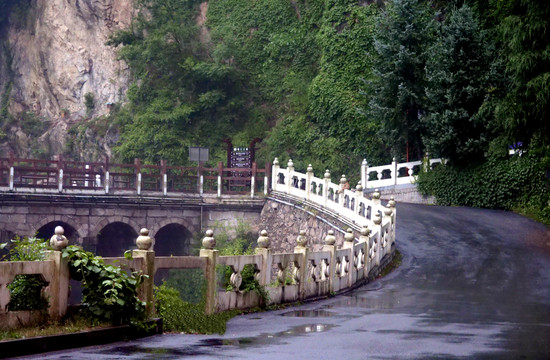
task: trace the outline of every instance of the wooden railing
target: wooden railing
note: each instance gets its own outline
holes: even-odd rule
[[[33,188],[45,192],[50,191],[62,193],[78,191],[110,194],[115,193],[134,193],[138,195],[145,193],[159,193],[166,195],[173,193],[195,193],[202,194],[207,193],[220,195],[225,194],[249,194],[253,197],[260,192],[267,194],[270,174],[270,166],[260,169],[254,162],[251,168],[227,168],[220,162],[216,168],[203,167],[201,163],[198,167],[168,166],[166,161],[161,161],[159,165],[143,164],[136,158],[133,164],[120,164],[110,163],[108,159],[103,162],[84,162],[66,161],[60,156],[55,160],[46,160],[17,158],[11,155],[6,158],[0,158],[0,186],[10,191],[28,191]]]

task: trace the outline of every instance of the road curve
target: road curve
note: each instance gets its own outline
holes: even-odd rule
[[[391,274],[346,295],[283,310],[239,316],[230,321],[225,335],[162,335],[131,342],[38,355],[27,359],[181,359],[186,358],[205,359],[452,359],[550,359],[550,228],[512,213],[478,209],[398,204],[397,248],[403,253],[403,265]]]

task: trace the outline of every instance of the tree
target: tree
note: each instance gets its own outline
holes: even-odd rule
[[[394,156],[420,157],[423,151],[422,134],[422,124],[419,119],[425,107],[425,71],[426,55],[425,50],[429,45],[433,37],[432,33],[433,23],[429,8],[418,0],[396,0],[388,4],[387,9],[379,14],[377,21],[377,31],[375,35],[375,48],[377,55],[373,68],[374,79],[368,83],[367,93],[372,94],[367,113],[381,126],[380,134]]]
[[[436,42],[427,50],[428,56],[426,66],[427,84],[426,82],[427,111],[421,118],[424,130],[423,140],[428,151],[448,159],[456,163],[463,163],[482,159],[492,135],[488,127],[489,120],[479,109],[489,97],[488,90],[494,82],[491,78],[491,65],[492,47],[485,31],[480,28],[472,10],[469,6],[465,5],[460,8],[453,10],[442,24]]]
[[[509,0],[497,2],[497,8],[504,16],[498,27],[500,38],[503,44],[503,56],[505,60],[506,71],[510,78],[510,90],[497,109],[497,116],[503,129],[512,141],[520,141],[526,146],[530,143],[537,145],[548,145],[550,141],[550,68],[550,2],[539,0]]]

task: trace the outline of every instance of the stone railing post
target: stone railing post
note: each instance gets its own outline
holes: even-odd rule
[[[200,196],[202,196],[204,192],[204,179],[202,163],[200,162],[199,161],[198,172],[198,189]]]
[[[305,189],[306,193],[306,199],[310,201],[311,186],[313,175],[313,169],[311,164],[309,164],[307,168],[306,179]]]
[[[392,166],[391,173],[393,186],[397,184],[398,173],[397,172],[397,161],[395,157],[393,157],[392,162]]]
[[[256,162],[254,162],[252,163],[251,176],[251,198],[254,198],[255,193],[255,189],[256,185],[255,183],[257,170],[257,166]]]
[[[275,158],[273,162],[272,169],[272,179],[271,177],[272,186],[271,184],[272,190],[278,191],[277,185],[278,187],[278,172],[280,167],[278,158]]]
[[[154,290],[155,253],[151,247],[153,241],[151,237],[149,237],[149,230],[145,228],[142,228],[139,235],[136,240],[137,250],[132,250],[132,256],[135,258],[142,258],[143,260],[141,269],[142,275],[146,275],[141,286],[138,291],[139,298],[146,303],[146,312],[148,317],[152,316],[155,312],[154,301],[154,295],[153,288]]]
[[[342,248],[344,249],[348,249],[349,251],[347,261],[347,266],[349,266],[348,277],[348,283],[347,287],[351,287],[353,284],[353,277],[354,269],[353,271],[354,253],[353,249],[354,247],[354,243],[355,237],[351,228],[347,228],[345,236],[344,234],[344,242]]]
[[[105,194],[108,194],[109,192],[110,177],[109,172],[109,159],[110,158],[106,157],[105,162],[105,173],[104,186]]]
[[[301,259],[296,279],[294,279],[298,281],[299,288],[298,292],[299,296],[299,299],[305,299],[306,295],[306,287],[305,289],[307,278],[306,279],[307,264],[307,260],[309,249],[307,246],[307,238],[305,230],[300,230],[299,234],[296,240],[296,246],[294,249],[294,253],[301,254]]]
[[[255,249],[255,253],[262,256],[262,266],[260,270],[260,274],[258,280],[261,286],[269,285],[270,281],[271,272],[272,264],[272,251],[269,247],[270,245],[270,241],[266,230],[262,230],[257,240],[257,248]]]
[[[356,187],[355,196],[355,204],[354,213],[358,216],[360,216],[360,202],[363,197],[363,188],[361,184],[361,181],[359,181]]]
[[[392,242],[390,243],[394,244],[395,243],[396,233],[396,218],[397,220],[396,211],[396,202],[394,196],[391,196],[389,201],[388,204],[389,207],[392,211],[392,227],[391,238]]]
[[[141,167],[141,163],[140,159],[136,158],[135,157],[134,162],[136,178],[136,189],[137,195],[141,195],[142,180]]]
[[[367,278],[370,269],[369,264],[370,247],[370,243],[369,238],[370,230],[367,225],[363,225],[360,232],[359,243],[364,242],[366,243],[364,264],[364,278]]]
[[[326,251],[330,253],[329,264],[329,291],[331,294],[334,290],[335,269],[336,261],[335,256],[336,248],[335,244],[336,240],[333,230],[329,230],[324,240],[324,244],[322,250],[322,251]]]
[[[327,168],[326,171],[324,175],[323,194],[323,206],[326,207],[328,202],[329,185],[331,181],[330,176],[330,172]]]
[[[361,166],[361,184],[364,189],[368,188],[367,187],[368,177],[368,164],[366,159],[363,159]]]
[[[287,166],[287,180],[286,193],[289,194],[291,193],[291,186],[292,188],[294,184],[293,183],[294,165],[292,159],[289,159]]]
[[[11,152],[9,154],[8,166],[9,164],[9,190],[12,191],[14,190],[14,154],[15,153]]]
[[[381,225],[382,219],[379,213],[377,212],[374,216],[373,220],[374,226],[373,224],[374,232],[376,233],[373,246],[375,247],[374,250],[375,254],[374,259],[373,259],[376,266],[380,266],[380,252],[381,232],[382,230]]]
[[[222,193],[222,188],[223,170],[223,164],[224,163],[220,162],[218,164],[218,168],[217,187],[217,197],[221,197]]]
[[[375,207],[375,208],[372,210],[377,212],[379,210],[375,209],[381,205],[381,199],[380,201],[381,194],[379,191],[379,189],[375,189],[375,190],[372,196],[372,200]]]
[[[54,262],[54,272],[51,281],[49,285],[51,298],[50,301],[49,314],[52,319],[61,319],[66,313],[68,304],[69,288],[69,271],[68,260],[62,258],[62,249],[68,245],[68,240],[64,235],[64,229],[60,226],[55,227],[55,233],[50,239],[50,246],[55,250],[47,252],[47,259]]]
[[[167,167],[166,169],[167,164],[166,160],[161,160],[160,163],[161,163],[161,167],[162,185],[163,195],[166,196],[167,194],[168,187],[167,172]]]
[[[57,177],[58,185],[58,192],[60,192],[60,194],[63,190],[63,159],[62,155],[57,155],[57,160],[58,178]]]
[[[345,174],[342,174],[341,178],[339,181],[338,201],[338,204],[340,204],[340,206],[345,207],[344,200],[345,197],[344,190],[346,188],[345,184],[349,182],[347,180]],[[348,189],[349,189],[349,184],[347,185]]]
[[[213,234],[213,230],[207,230],[205,236],[202,241],[203,248],[200,251],[200,257],[206,258],[206,265],[204,270],[205,274],[206,285],[205,314],[209,315],[214,313],[216,309],[216,267],[218,255],[218,250],[214,249],[216,243]]]

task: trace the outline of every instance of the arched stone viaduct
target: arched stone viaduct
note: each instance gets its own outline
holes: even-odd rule
[[[158,242],[165,238],[178,239],[179,244],[158,244],[157,248],[169,255],[172,251],[189,254],[189,248],[193,235],[208,227],[235,226],[239,220],[252,224],[258,224],[264,201],[260,199],[248,199],[244,201],[236,199],[199,197],[162,198],[133,196],[79,196],[59,194],[5,194],[0,194],[0,242],[5,242],[15,235],[47,237],[52,236],[54,226],[62,225],[70,242],[82,245],[85,249],[99,253],[105,256],[122,256],[116,251],[133,247],[140,228],[146,227],[150,230],[150,234]]]

